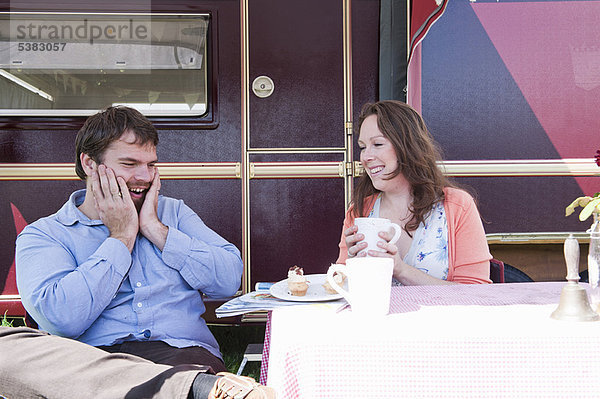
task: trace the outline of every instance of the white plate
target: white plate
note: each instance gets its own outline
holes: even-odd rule
[[[330,294],[326,292],[322,284],[327,280],[327,274],[312,274],[310,275],[305,275],[309,285],[309,287],[305,296],[295,296],[291,295],[288,289],[287,279],[286,279],[274,284],[270,289],[270,293],[275,297],[283,300],[303,302],[326,301],[336,300],[343,297],[339,294]]]

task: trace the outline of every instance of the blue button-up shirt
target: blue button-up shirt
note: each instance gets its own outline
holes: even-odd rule
[[[109,345],[135,340],[161,340],[175,347],[202,346],[220,358],[219,346],[201,316],[205,310],[200,291],[211,297],[226,297],[235,294],[240,285],[243,266],[238,249],[206,226],[203,222],[183,201],[161,196],[158,202],[158,217],[169,228],[166,243],[162,252],[142,235],[138,234],[132,254],[121,241],[109,237],[109,229],[99,220],[91,220],[76,208],[85,199],[85,189],[73,193],[67,203],[55,214],[41,219],[27,226],[17,238],[16,247],[17,283],[24,307],[38,323],[40,328],[53,334],[77,339],[94,346]]]

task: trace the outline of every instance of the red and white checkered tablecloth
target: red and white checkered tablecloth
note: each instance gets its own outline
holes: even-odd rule
[[[282,308],[273,311],[267,324],[261,380],[277,390],[280,398],[557,398],[587,398],[600,397],[600,322],[581,323],[557,321],[549,317],[558,304],[560,293],[564,283],[521,283],[517,284],[401,287],[393,288],[389,315],[378,319],[358,320],[349,309],[336,314],[336,308],[325,304]]]

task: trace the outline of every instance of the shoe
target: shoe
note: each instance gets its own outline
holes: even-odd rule
[[[217,373],[217,376],[222,376],[216,382],[208,396],[208,399],[223,399],[227,398],[238,399],[275,399],[276,397],[275,389],[258,384],[254,379],[248,377],[235,375],[235,374],[225,372]]]

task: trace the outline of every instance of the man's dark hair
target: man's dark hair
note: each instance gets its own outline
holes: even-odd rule
[[[159,141],[157,130],[149,120],[138,111],[132,108],[119,106],[121,107],[109,107],[102,111],[89,117],[79,131],[76,138],[76,173],[82,180],[86,180],[87,176],[81,164],[80,156],[83,152],[98,163],[102,163],[102,158],[105,151],[112,142],[119,139],[125,131],[129,131],[133,132],[136,138],[135,143],[143,145],[150,144],[157,146]]]

